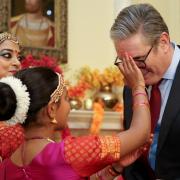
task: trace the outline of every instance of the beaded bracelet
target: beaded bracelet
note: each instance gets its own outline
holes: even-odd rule
[[[136,103],[134,100],[133,107],[134,105],[143,104],[141,103],[149,105],[149,101],[146,99],[142,100],[138,100],[140,101],[136,100]]]
[[[139,102],[141,103],[137,103],[133,104],[133,109],[138,107],[141,106],[145,106],[149,108],[149,103],[147,102]]]
[[[147,97],[147,94],[143,92],[136,92],[138,93],[134,93],[133,96],[134,97],[139,95],[143,95]]]

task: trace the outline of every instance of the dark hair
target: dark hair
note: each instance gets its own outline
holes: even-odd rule
[[[11,118],[14,114],[15,112],[17,100],[16,102],[16,96],[12,88],[8,85],[2,82],[0,82],[0,121],[7,120]]]
[[[14,75],[17,78],[21,80],[23,84],[27,86],[28,91],[30,95],[30,105],[25,122],[23,125],[25,127],[34,122],[36,122],[37,114],[41,108],[45,107],[48,103],[50,101],[50,97],[53,92],[57,87],[58,83],[58,77],[56,73],[52,70],[48,68],[44,67],[36,67],[34,68],[30,68],[22,70],[21,70]],[[10,112],[9,109],[12,109],[13,112],[15,112],[16,106],[16,99],[10,98],[13,93],[15,97],[15,95],[11,88],[9,86],[8,90],[6,87],[6,89],[9,93],[5,94],[5,89],[1,91],[0,92],[0,96],[5,100],[1,100],[1,102],[6,101],[8,101],[7,107],[6,109],[8,110],[4,110],[4,117],[12,117],[12,112],[10,116]],[[10,118],[3,119],[2,115],[0,110],[0,118],[2,118],[2,120],[6,120]],[[3,103],[0,103],[0,109],[2,109],[4,105]],[[2,87],[8,86],[2,83],[1,84]]]

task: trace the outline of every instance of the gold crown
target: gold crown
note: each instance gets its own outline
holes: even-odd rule
[[[65,85],[64,79],[63,79],[62,75],[61,75],[57,73],[58,77],[59,80],[58,85],[57,87],[51,95],[50,103],[55,102],[55,103],[59,101],[60,97],[62,96]]]
[[[0,33],[0,44],[6,40],[9,40],[15,43],[19,44],[19,43],[16,37],[11,34],[7,32],[3,32],[5,33]]]

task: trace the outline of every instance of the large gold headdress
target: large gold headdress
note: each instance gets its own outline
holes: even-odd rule
[[[19,44],[19,43],[16,37],[11,34],[7,32],[3,32],[5,33],[0,33],[0,44],[6,40],[9,40],[17,44]]]

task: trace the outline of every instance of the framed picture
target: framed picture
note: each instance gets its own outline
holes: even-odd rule
[[[36,57],[43,55],[47,55],[56,58],[58,61],[58,63],[67,63],[67,0],[45,0],[47,1],[39,0],[34,1],[18,0],[0,0],[0,32],[8,31],[15,35],[18,39],[22,47],[22,51],[23,55],[31,54]]]

